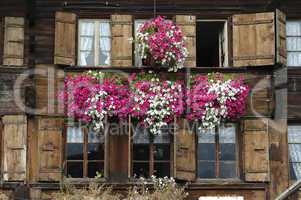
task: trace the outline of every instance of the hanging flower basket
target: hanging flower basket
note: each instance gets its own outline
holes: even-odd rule
[[[188,51],[185,44],[185,38],[180,28],[176,25],[170,20],[166,20],[161,15],[156,18],[146,22],[138,28],[136,38],[138,49],[138,53],[141,58],[144,65],[155,67],[167,67],[171,71],[177,71],[178,69],[182,68],[186,58],[188,55]]]

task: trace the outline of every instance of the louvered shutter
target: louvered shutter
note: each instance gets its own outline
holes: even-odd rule
[[[131,15],[111,15],[112,27],[112,38],[111,57],[112,66],[115,67],[131,67],[133,63],[132,64],[133,56],[133,51],[132,49],[133,45],[130,41],[130,38],[132,38],[132,29],[133,19]]]
[[[268,119],[254,119],[250,120],[244,120],[244,133],[243,131],[244,138],[244,150],[245,156],[244,154],[245,180],[248,182],[266,182],[270,180],[269,167],[269,146],[268,123]]]
[[[25,21],[23,17],[5,17],[5,22],[4,29],[5,27],[4,36],[4,50],[3,61],[3,65],[7,65],[22,66],[24,63],[24,21]]]
[[[233,21],[233,64],[235,67],[246,66],[254,66],[273,65],[277,62],[285,64],[285,22],[285,18],[283,14],[278,11],[276,12],[279,17],[276,17],[275,12],[262,13],[250,14],[246,14],[234,15],[232,19]]]
[[[6,181],[21,181],[25,180],[26,176],[26,154],[27,132],[27,120],[26,116],[22,115],[7,115],[2,118],[3,126],[4,126],[3,131],[3,159],[2,163],[3,175],[3,179]]]
[[[174,151],[174,170],[175,178],[179,179],[180,180],[191,181],[195,180],[196,176],[196,137],[195,133],[191,130],[189,128],[189,122],[185,119],[180,119],[176,121],[176,125],[177,129],[175,130],[174,141],[174,146],[175,144]]]
[[[60,181],[62,172],[62,136],[64,125],[64,120],[60,118],[40,118],[38,121],[38,149],[39,153],[38,154],[39,158],[38,163],[39,161],[39,181]]]
[[[76,38],[76,15],[72,13],[62,12],[56,12],[55,19],[55,37],[54,64],[70,65],[73,66],[75,65],[75,50]]]
[[[63,69],[61,69],[55,65],[36,65],[35,88],[36,93],[35,98],[36,98],[35,102],[36,106],[37,114],[58,115],[63,115],[63,107],[60,105],[59,96],[60,91],[63,91],[64,83],[64,76],[65,74]]]
[[[188,51],[188,56],[184,64],[185,67],[196,67],[196,18],[195,16],[183,15],[176,15],[175,19],[177,26],[178,24],[186,37],[187,38],[186,43]]]

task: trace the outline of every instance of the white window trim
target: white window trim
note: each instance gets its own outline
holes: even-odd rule
[[[101,66],[97,63],[99,63],[99,57],[100,47],[99,42],[101,37],[103,37],[100,34],[99,26],[101,22],[105,23],[109,23],[111,25],[111,21],[108,19],[79,19],[78,22],[78,31],[77,38],[78,36],[77,54],[77,60],[78,66],[82,66],[79,64],[81,63],[80,56],[80,40],[81,36],[80,31],[80,27],[82,22],[93,22],[95,23],[94,34],[94,64],[95,62],[94,66]],[[110,60],[110,64],[103,66],[107,66],[111,65],[111,58]],[[112,33],[111,27],[110,25],[110,32]],[[112,38],[112,35],[110,34],[109,38]],[[110,56],[112,52],[110,49]]]

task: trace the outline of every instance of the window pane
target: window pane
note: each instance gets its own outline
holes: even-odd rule
[[[68,127],[67,132],[67,143],[83,143],[84,141],[83,132],[82,128],[78,127]]]
[[[198,143],[215,143],[215,131],[213,130],[209,130],[205,132],[199,131],[198,132]]]
[[[288,142],[291,143],[301,143],[301,126],[290,126],[292,125],[288,126]]]
[[[101,37],[106,36],[111,36],[111,34],[110,23],[108,22],[100,22],[100,35]]]
[[[156,163],[155,161],[154,166],[154,175],[157,177],[170,177],[170,163]]]
[[[160,143],[158,144],[169,144],[170,142],[171,137],[170,136],[169,130],[167,127],[166,130],[163,130],[162,134],[158,135],[157,134],[154,138],[154,143],[156,144]]]
[[[110,52],[102,51],[101,49],[99,57],[99,65],[110,65],[110,58],[111,60],[110,56]]]
[[[143,177],[148,178],[149,176],[149,163],[135,163],[134,161],[133,166],[133,171],[134,177],[139,178],[139,177]]]
[[[287,40],[287,50],[290,51],[301,51],[301,37],[288,37]]]
[[[301,162],[301,144],[289,144],[289,148],[290,158],[291,162]]]
[[[296,180],[301,178],[301,163],[290,163],[290,169],[291,169],[290,173],[291,179]]]
[[[101,37],[100,40],[100,47],[101,51],[110,51],[111,49],[111,38],[107,37]]]
[[[215,160],[216,158],[216,153],[215,144],[213,143],[207,143],[209,144],[203,143],[199,143],[198,148],[198,160]]]
[[[236,173],[236,162],[220,162],[220,178],[235,178],[237,176]]]
[[[81,36],[80,39],[80,47],[79,47],[81,51],[90,51],[92,52],[94,48],[94,38],[92,37]]]
[[[67,162],[67,177],[78,178],[82,178],[83,176],[83,163],[81,162]]]
[[[88,165],[88,177],[91,178],[95,178],[96,174],[96,172],[98,172],[102,174],[103,177],[104,173],[104,166],[103,162],[89,162]]]
[[[89,143],[88,146],[88,159],[91,160],[104,160],[104,145],[95,143]]]
[[[142,66],[142,61],[138,53],[138,46],[136,42],[135,45],[135,66]],[[137,32],[137,31],[139,27],[140,26],[145,22],[148,20],[135,20],[135,37]]]
[[[83,144],[77,143],[68,143],[66,147],[68,148],[66,150],[67,158],[65,159],[70,160],[83,160]]]
[[[156,144],[155,146],[154,159],[157,160],[170,160],[170,145],[162,144]]]
[[[146,129],[142,127],[139,125],[137,125],[134,130],[133,139],[134,144],[146,144],[150,142],[149,139],[149,135]]]
[[[220,160],[236,160],[236,145],[234,144],[227,143],[229,144],[220,144]]]
[[[94,36],[94,32],[96,31],[94,31],[95,25],[94,21],[89,21],[91,22],[85,21],[79,21],[80,35],[83,36]]]
[[[94,54],[91,50],[91,52],[80,52],[80,61],[79,65],[84,66],[93,66],[94,64]]]
[[[104,139],[105,137],[103,133],[98,133],[90,130],[88,134],[88,142],[91,143],[104,143]]]
[[[149,146],[148,144],[135,144],[133,147],[133,160],[141,160],[148,161],[149,159],[149,155],[150,151]]]
[[[301,36],[301,21],[288,21],[286,25],[286,31],[288,36]]]
[[[198,177],[203,178],[216,178],[215,175],[215,162],[213,161],[208,162],[206,161],[199,161],[198,164]]]
[[[219,131],[219,142],[222,143],[236,143],[236,126],[233,124],[227,124],[220,126]]]

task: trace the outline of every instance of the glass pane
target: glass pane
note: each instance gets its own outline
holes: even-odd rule
[[[289,144],[289,150],[290,158],[291,162],[301,162],[301,144]]]
[[[198,177],[203,178],[216,178],[215,175],[215,162],[199,161],[198,164]]]
[[[94,21],[89,21],[91,22],[85,21],[79,21],[80,35],[83,36],[83,35],[86,36],[94,36],[94,34],[95,30],[94,32],[95,25]]]
[[[83,176],[83,163],[81,162],[67,162],[67,175],[66,175],[67,177],[78,178],[82,178]]]
[[[233,178],[237,177],[236,172],[236,162],[220,162],[220,178]]]
[[[296,167],[296,163],[290,163],[292,162],[289,163],[290,167],[290,179],[293,180],[297,180],[297,176],[295,171],[294,168],[294,164]]]
[[[89,144],[88,145],[88,160],[104,160],[104,145],[102,144],[93,143],[93,144],[91,143]]]
[[[109,22],[100,22],[100,34],[101,38],[103,36],[111,36],[110,22],[109,24]]]
[[[94,38],[92,37],[81,36],[80,39],[80,45],[79,47],[81,51],[93,51],[94,47]]]
[[[97,176],[96,172],[98,172],[102,174],[103,177],[104,175],[104,166],[103,162],[89,162],[88,165],[88,177],[91,178],[95,178],[96,174]]]
[[[66,148],[67,147],[66,151],[67,157],[66,159],[69,160],[83,160],[83,144],[77,143],[67,143],[67,144]]]
[[[77,127],[68,127],[67,132],[67,143],[83,143],[84,141],[83,130],[81,128]]]
[[[287,50],[290,51],[301,51],[301,37],[288,37],[287,40]]]
[[[145,144],[146,145],[140,144],[136,144],[134,145],[133,146],[133,160],[143,160],[148,161],[149,159],[149,154],[150,148],[149,150],[149,145]]]
[[[215,160],[216,158],[216,153],[215,144],[213,143],[199,143],[198,146],[198,160]]]
[[[164,130],[161,135],[156,135],[154,139],[154,143],[157,144],[155,143],[164,144],[169,144],[170,142],[170,138],[171,138],[170,136],[169,129]]]
[[[288,66],[301,66],[301,52],[289,52],[287,53],[288,59]]]
[[[233,124],[228,124],[220,126],[219,131],[219,142],[222,143],[236,143],[236,126]]]
[[[149,176],[149,163],[135,163],[134,161],[133,166],[133,171],[134,177],[139,178],[139,177],[143,177],[148,178]]]
[[[110,56],[110,52],[102,51],[100,51],[99,60],[99,65],[110,65],[110,58],[111,60]]]
[[[137,125],[134,130],[133,139],[134,144],[146,144],[150,142],[149,139],[149,135],[147,131],[147,130],[142,127],[138,125]]]
[[[288,142],[291,143],[301,143],[301,126],[290,126],[292,125],[288,126]]]
[[[98,133],[90,130],[88,134],[88,142],[91,143],[104,143],[104,139],[105,137],[103,133]]]
[[[142,62],[141,58],[138,53],[138,46],[136,42],[135,44],[135,66],[142,66]],[[135,36],[136,38],[136,34],[139,26],[140,26],[146,21],[148,20],[135,20]]]
[[[154,175],[157,177],[170,177],[170,163],[156,163],[155,161],[154,166]]]
[[[78,65],[85,66],[93,66],[94,64],[94,54],[91,50],[90,52],[80,52],[80,64]]]
[[[286,31],[288,36],[301,36],[301,21],[288,21],[286,25]]]
[[[159,145],[158,143],[157,145],[155,145],[154,159],[157,160],[170,160],[170,145],[162,144]]]
[[[213,130],[210,130],[206,131],[198,131],[198,143],[215,143],[215,131]]]
[[[220,160],[236,160],[236,144],[232,144],[228,143],[229,144],[220,144]]]
[[[101,37],[100,40],[100,47],[101,51],[110,51],[111,49],[111,38],[107,37]]]

